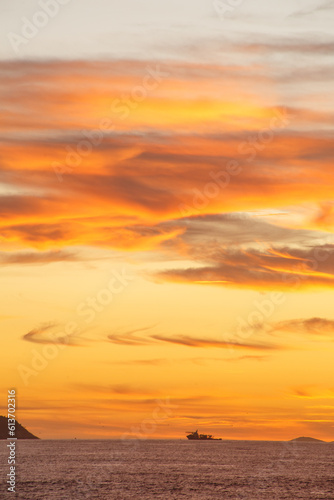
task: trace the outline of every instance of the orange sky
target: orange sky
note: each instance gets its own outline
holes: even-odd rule
[[[317,87],[302,91],[299,98],[290,98],[301,83],[292,71],[288,83],[276,76],[266,58],[259,64],[205,64],[125,60],[81,61],[0,61],[0,89],[5,104],[0,120],[1,146],[0,220],[2,287],[2,391],[16,387],[19,408],[17,419],[42,438],[183,437],[185,431],[198,428],[222,437],[248,439],[290,439],[303,434],[332,441],[334,323],[331,302],[334,279],[333,224],[333,142],[328,129],[334,113],[323,105],[324,96]],[[246,46],[238,49],[251,54],[260,48]],[[328,82],[324,73],[324,93]]]

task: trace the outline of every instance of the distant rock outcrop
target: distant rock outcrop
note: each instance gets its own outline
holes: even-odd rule
[[[318,439],[310,437],[300,437],[290,440],[293,442],[320,442],[324,443],[325,441]]]
[[[40,439],[31,433],[20,424],[16,421],[15,428],[15,436],[10,436],[8,432],[8,421],[6,417],[2,416],[0,416],[0,439],[3,440],[8,438],[15,437],[18,439]]]

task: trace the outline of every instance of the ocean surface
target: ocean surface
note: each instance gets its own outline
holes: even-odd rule
[[[1,465],[1,485],[0,498],[15,498],[27,500],[90,499],[144,500],[173,499],[229,499],[266,500],[281,499],[334,500],[334,444],[320,443],[299,443],[232,441],[193,442],[185,440],[109,441],[94,440],[52,441],[29,441],[17,441],[17,475],[16,494],[7,492],[6,476],[8,472],[6,440],[0,443]]]

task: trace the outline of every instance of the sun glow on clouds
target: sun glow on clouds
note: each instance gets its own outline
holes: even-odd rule
[[[154,411],[156,400],[169,394],[174,407],[167,424],[160,422],[156,436],[178,436],[187,424],[206,425],[208,430],[234,437],[289,438],[306,428],[300,422],[305,398],[324,400],[303,422],[317,423],[318,437],[329,437],[328,415],[331,409],[332,390],[324,382],[333,351],[333,322],[327,301],[334,282],[333,197],[333,143],[330,131],[334,110],[322,106],[330,75],[323,67],[323,93],[316,85],[299,88],[306,73],[313,84],[320,75],[302,68],[298,74],[289,58],[283,74],[280,62],[267,61],[268,50],[280,51],[286,58],[303,53],[305,42],[289,41],[283,46],[273,40],[265,46],[259,42],[230,44],[230,56],[235,55],[235,64],[161,62],[126,60],[0,61],[0,90],[5,100],[0,122],[2,135],[0,205],[0,266],[7,281],[4,302],[10,313],[1,318],[16,348],[16,364],[33,366],[35,353],[51,347],[64,347],[41,373],[32,374],[28,386],[22,389],[22,408],[25,412],[25,422],[51,438],[46,426],[53,422],[60,438],[74,435],[73,421],[83,437],[118,436]],[[86,335],[74,337],[64,346],[62,332],[54,339],[51,332],[61,332],[67,320],[78,322],[77,305],[103,296],[111,266],[130,266],[136,278],[133,283],[107,305],[95,301],[95,323],[81,325]],[[238,323],[254,312],[254,300],[264,303],[270,291],[283,290],[293,305],[277,307],[271,317],[265,317],[238,333]],[[63,421],[54,423],[55,405],[46,397],[43,412],[33,404],[37,392],[52,389],[63,412]],[[310,43],[306,47],[323,62],[325,47]],[[91,431],[87,423],[95,424],[97,409],[105,427]],[[18,388],[23,383],[14,372]]]

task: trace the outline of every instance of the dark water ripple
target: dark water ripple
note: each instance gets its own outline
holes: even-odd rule
[[[173,499],[296,500],[334,500],[334,485],[333,462],[334,444],[311,443],[255,442],[235,441],[195,442],[168,440],[126,442],[121,440],[105,441],[21,441],[17,441],[18,465],[17,495],[6,493],[7,455],[6,442],[0,442],[0,463],[1,475],[0,498],[12,498],[26,500],[79,500],[83,499],[116,500],[141,499],[146,500]]]

